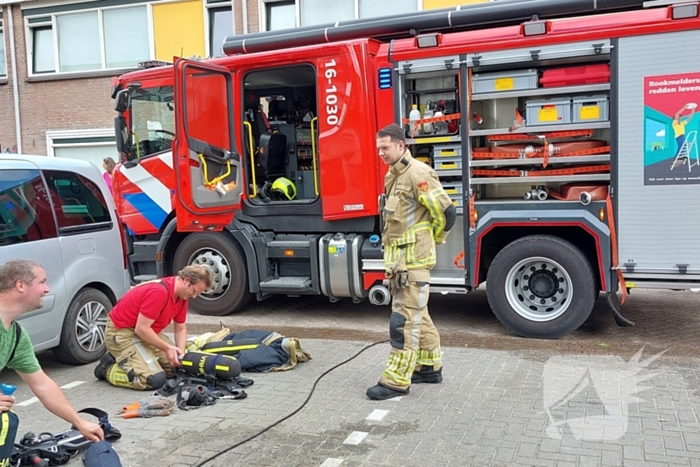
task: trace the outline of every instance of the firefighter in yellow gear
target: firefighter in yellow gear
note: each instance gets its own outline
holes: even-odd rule
[[[386,367],[379,379],[378,384],[366,390],[369,399],[382,400],[408,394],[411,383],[440,383],[442,379],[442,365],[439,334],[430,317],[427,306],[429,293],[430,271],[436,264],[436,244],[444,243],[456,220],[456,209],[452,201],[442,187],[434,170],[428,165],[413,158],[407,147],[403,129],[394,123],[377,132],[377,145],[379,156],[390,168],[385,177],[385,193],[380,208],[386,277],[390,282],[392,298],[392,312],[390,320],[390,338],[391,348]]]

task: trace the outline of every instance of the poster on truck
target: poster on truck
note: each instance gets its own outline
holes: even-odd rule
[[[700,73],[692,73],[645,77],[644,120],[644,185],[671,185],[700,184],[700,154],[698,146],[698,134],[700,130]]]

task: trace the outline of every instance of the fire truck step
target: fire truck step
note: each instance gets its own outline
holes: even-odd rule
[[[145,241],[134,241],[133,244],[136,248],[136,246],[147,247],[157,247],[159,243],[159,241],[147,241],[143,240]]]
[[[158,278],[158,276],[156,275],[142,274],[144,275],[138,275],[133,277],[134,281],[138,283],[143,282],[154,280]]]
[[[274,293],[279,293],[283,292],[296,293],[308,291],[310,289],[312,282],[310,277],[286,276],[288,277],[281,277],[277,279],[269,278],[259,284],[261,292]]]

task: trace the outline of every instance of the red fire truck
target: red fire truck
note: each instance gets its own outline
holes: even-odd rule
[[[114,177],[114,194],[129,240],[132,273],[136,282],[173,273],[188,264],[208,264],[215,273],[214,285],[190,305],[200,314],[223,315],[242,309],[252,297],[315,295],[386,305],[391,300],[384,281],[378,210],[386,169],[377,156],[375,133],[392,121],[404,125],[413,156],[432,165],[461,214],[447,244],[437,247],[438,263],[431,275],[431,292],[464,294],[485,284],[492,311],[512,332],[529,337],[558,338],[579,328],[603,291],[619,325],[633,324],[622,316],[618,296],[633,288],[687,289],[700,286],[700,208],[700,158],[696,139],[700,126],[700,57],[691,46],[700,42],[699,2],[671,2],[552,0],[503,1],[488,4],[226,38],[224,57],[200,61],[177,59],[175,64],[131,72],[114,80],[117,143],[124,158]]]

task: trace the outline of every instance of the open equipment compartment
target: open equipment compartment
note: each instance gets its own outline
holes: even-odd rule
[[[517,50],[495,52],[466,58],[471,70],[470,78],[482,80],[488,70],[493,77],[493,83],[482,83],[478,86],[469,86],[469,158],[470,180],[475,203],[527,201],[536,202],[580,201],[571,188],[585,185],[588,192],[602,193],[600,187],[608,186],[610,178],[610,131],[609,108],[610,74],[610,44],[577,43],[543,48],[538,57],[533,57],[529,51]],[[534,69],[539,77],[534,88],[519,77],[532,75]],[[498,89],[491,92],[471,92],[472,89]],[[513,60],[520,54],[523,60]],[[505,89],[510,83],[514,89]]]

